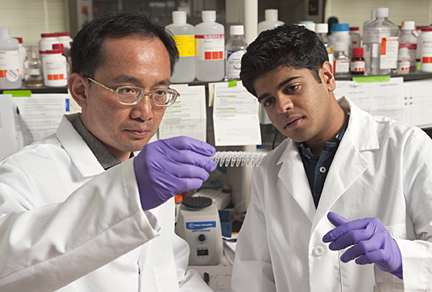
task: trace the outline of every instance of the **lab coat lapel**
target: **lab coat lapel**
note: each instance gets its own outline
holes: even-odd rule
[[[339,101],[341,106],[346,112],[350,110],[351,115],[347,129],[341,141],[333,161],[326,179],[312,228],[312,231],[321,219],[325,217],[335,203],[346,191],[364,172],[369,167],[369,163],[361,152],[379,148],[379,143],[376,131],[376,124],[372,117],[352,104],[345,98]]]
[[[105,171],[85,142],[78,133],[72,125],[72,121],[76,118],[78,118],[79,114],[74,114],[72,115],[65,115],[61,121],[57,131],[56,135],[63,147],[67,152],[71,158],[71,159],[81,174],[85,177],[91,177],[99,174]]]
[[[278,164],[282,163],[278,176],[285,189],[281,190],[281,194],[287,193],[291,195],[312,223],[315,215],[316,211],[307,177],[296,143],[294,141],[290,140],[285,150],[279,159]]]

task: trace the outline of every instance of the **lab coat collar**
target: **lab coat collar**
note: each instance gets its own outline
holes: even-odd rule
[[[277,164],[282,164],[278,176],[288,191],[299,205],[312,223],[312,231],[321,219],[325,218],[332,206],[343,194],[360,176],[368,167],[369,163],[361,154],[362,151],[370,150],[379,148],[378,138],[376,132],[376,125],[372,116],[355,106],[349,99],[344,97],[338,100],[339,104],[344,111],[350,114],[348,126],[337,151],[325,183],[319,205],[317,209],[315,209],[308,181],[296,143],[290,139]]]
[[[105,171],[85,142],[72,125],[72,121],[79,117],[79,112],[78,114],[64,115],[57,130],[56,135],[63,147],[70,156],[72,161],[77,168],[80,173],[85,177],[91,177],[99,174]]]

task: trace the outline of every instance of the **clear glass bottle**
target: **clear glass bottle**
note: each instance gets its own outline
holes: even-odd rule
[[[24,85],[27,87],[40,87],[44,85],[42,71],[42,65],[40,60],[38,56],[38,48],[35,46],[28,46],[27,49],[27,58],[24,64]]]
[[[226,80],[232,80],[240,78],[241,64],[241,60],[243,56],[246,51],[247,43],[244,37],[244,25],[231,25],[230,28],[230,33],[231,37],[226,44],[226,54],[227,58],[226,63]]]
[[[350,61],[349,57],[345,54],[345,50],[346,44],[343,42],[338,42],[334,43],[334,57],[335,59],[333,68],[335,76],[336,75],[344,75],[349,74],[350,68]]]

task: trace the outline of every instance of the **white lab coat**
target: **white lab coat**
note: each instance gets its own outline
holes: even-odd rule
[[[373,117],[360,109],[343,97],[338,103],[350,116],[348,126],[329,170],[318,207],[315,209],[307,177],[296,144],[288,138],[276,149],[267,155],[253,174],[251,200],[244,223],[239,235],[232,278],[232,292],[274,291],[287,292],[309,291],[318,292],[342,291],[351,292],[393,291],[432,291],[432,140],[421,130],[406,124],[395,122],[385,118]],[[351,220],[368,217],[378,217],[396,240],[400,248],[403,262],[403,281],[389,273],[383,272],[373,265],[360,266],[352,262],[342,263],[339,259],[343,252],[331,251],[322,240],[323,235],[335,227],[325,217],[330,210]]]
[[[193,270],[186,272],[189,253],[188,244],[174,233],[174,204],[173,199],[150,211],[142,211],[140,203],[132,159],[105,171],[70,122],[78,115],[71,115],[63,118],[56,134],[42,141],[26,147],[4,160],[0,167],[0,291],[60,291],[64,292],[109,291],[212,291]]]

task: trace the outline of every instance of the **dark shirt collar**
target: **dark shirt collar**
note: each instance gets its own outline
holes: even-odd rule
[[[347,119],[339,132],[336,136],[333,142],[326,142],[323,147],[324,149],[328,148],[330,149],[335,147],[338,146],[344,135],[348,124],[348,119]],[[314,157],[309,147],[305,147],[304,142],[296,142],[298,148],[301,150],[300,153],[308,158]]]
[[[85,126],[82,122],[79,115],[79,117],[75,119],[72,123],[73,126],[86,143],[97,159],[104,169],[106,170],[112,167],[121,163],[121,161],[110,152],[101,141],[96,138]]]

